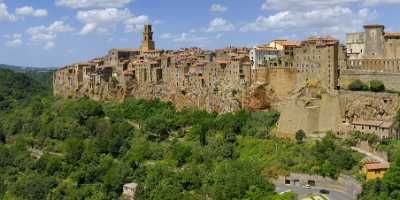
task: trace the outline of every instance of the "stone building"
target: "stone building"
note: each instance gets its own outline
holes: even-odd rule
[[[143,40],[141,46],[141,50],[144,52],[154,51],[155,49],[155,43],[153,39],[152,25],[145,25],[144,28],[143,36]]]
[[[346,37],[346,42],[348,50],[350,60],[367,59],[389,59],[400,58],[400,32],[385,32],[385,27],[382,25],[364,25],[364,32],[352,33],[348,33]]]
[[[388,126],[395,114],[398,107],[397,98],[386,94],[375,95],[354,93],[341,90],[346,87],[346,83],[355,79],[383,79],[389,88],[400,88],[400,74],[396,70],[397,62],[396,33],[383,33],[383,45],[376,44],[382,39],[377,36],[374,43],[362,45],[365,35],[381,34],[383,29],[378,26],[366,26],[366,33],[353,34],[354,42],[351,52],[363,52],[362,56],[358,55],[352,60],[344,45],[334,38],[317,36],[311,37],[299,43],[287,40],[275,40],[269,44],[259,46],[253,49],[232,47],[211,51],[198,48],[187,48],[176,50],[156,50],[150,25],[145,25],[141,49],[119,48],[110,50],[105,56],[85,62],[68,65],[54,72],[54,95],[69,98],[88,97],[95,100],[123,100],[128,97],[151,99],[156,98],[173,103],[178,109],[193,107],[216,112],[230,112],[244,108],[255,111],[276,110],[281,113],[277,131],[292,134],[301,128],[308,133],[319,133],[331,130],[338,132],[345,132],[358,129],[358,124],[351,124],[360,121],[379,121],[384,122],[376,127],[382,137],[387,137],[387,133],[393,130]],[[367,54],[375,58],[364,58]],[[377,58],[382,55],[390,58]],[[385,72],[378,71],[379,66]],[[356,106],[351,102],[359,102]],[[389,133],[390,138],[394,133]]]
[[[261,65],[264,65],[267,61],[276,60],[278,57],[280,52],[281,51],[276,48],[274,48],[267,46],[259,45],[250,50],[250,60],[252,64],[252,69],[256,69],[257,68]]]
[[[347,46],[349,59],[347,65],[341,71],[340,85],[345,88],[353,81],[357,79],[366,82],[373,80],[377,80],[381,81],[385,84],[386,88],[391,90],[400,91],[400,32],[385,32],[385,27],[382,25],[364,25],[364,32],[352,33],[347,34],[346,42]]]
[[[367,180],[381,179],[383,178],[385,173],[387,172],[390,167],[390,164],[388,163],[379,163],[376,162],[372,163],[367,163],[362,167],[362,171],[366,177]]]
[[[300,46],[294,49],[294,66],[298,69],[306,72],[310,75],[306,78],[306,82],[316,78],[317,79],[313,81],[319,81],[323,87],[329,91],[335,91],[339,85],[338,83],[339,73],[340,66],[346,64],[346,56],[345,47],[339,44],[339,41],[329,36],[325,37],[315,36],[316,37],[311,37],[306,40],[302,42]]]
[[[122,195],[125,200],[133,200],[135,199],[135,195],[137,187],[137,184],[135,183],[128,183],[124,185],[123,186],[123,193]]]

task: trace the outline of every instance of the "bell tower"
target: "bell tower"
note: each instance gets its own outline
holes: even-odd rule
[[[143,38],[141,46],[141,51],[145,52],[150,51],[156,50],[155,49],[155,42],[153,40],[153,36],[152,27],[153,26],[145,24],[147,25],[144,25]]]

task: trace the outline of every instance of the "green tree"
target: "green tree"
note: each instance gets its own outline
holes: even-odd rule
[[[385,87],[383,83],[381,81],[375,80],[373,80],[369,82],[368,85],[369,85],[369,89],[373,92],[383,92],[385,91]]]
[[[66,148],[65,146],[66,157],[67,161],[72,164],[78,162],[80,159],[84,149],[83,145],[84,145],[82,140],[77,138],[71,138],[67,140],[66,141]]]
[[[261,174],[261,170],[254,165],[255,164],[250,162],[244,161],[226,161],[228,162],[223,162],[218,165],[215,170],[210,176],[210,183],[211,197],[216,200],[229,199],[241,199],[248,195],[248,197],[267,197],[273,194],[274,190],[274,185],[268,182]]]
[[[296,133],[295,137],[298,144],[299,144],[303,143],[306,136],[306,132],[305,134],[304,130],[298,130]]]
[[[357,79],[357,80],[352,81],[349,85],[348,88],[349,90],[354,91],[362,91],[368,89],[368,86],[363,83],[362,81]]]
[[[6,137],[2,131],[0,127],[0,144],[5,144],[6,142]]]
[[[104,117],[104,112],[101,104],[97,102],[90,100],[83,98],[85,99],[82,99],[77,102],[72,103],[68,108],[67,106],[67,111],[70,112],[73,117],[78,120],[78,121],[80,125],[84,125],[89,118],[94,117]]]
[[[12,194],[23,199],[30,200],[46,199],[46,198],[48,194],[57,184],[56,180],[53,178],[40,175],[33,173],[34,174],[22,175],[21,175],[13,185],[12,183],[10,190]]]
[[[172,155],[173,159],[177,161],[177,166],[179,167],[183,165],[190,159],[192,154],[192,150],[191,146],[182,144],[181,143],[177,143],[172,145]]]
[[[397,153],[395,160],[391,165],[390,169],[385,174],[384,179],[383,177],[383,182],[386,186],[388,190],[389,193],[392,193],[396,191],[400,191],[400,178],[399,180],[400,174],[400,153]],[[395,196],[400,197],[399,195],[397,192]]]

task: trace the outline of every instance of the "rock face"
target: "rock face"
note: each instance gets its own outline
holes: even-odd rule
[[[341,114],[343,117],[343,119],[350,123],[354,121],[371,121],[375,120],[384,121],[388,121],[393,120],[396,115],[397,111],[399,107],[399,96],[396,94],[379,93],[361,92],[342,92],[340,96],[341,108]]]

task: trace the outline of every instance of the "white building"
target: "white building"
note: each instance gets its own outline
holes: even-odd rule
[[[135,198],[135,196],[137,185],[136,183],[128,183],[124,185],[123,186],[123,198],[127,200],[134,200]]]
[[[257,46],[250,50],[250,54],[249,57],[252,64],[252,69],[255,69],[262,65],[267,61],[269,60],[278,58],[280,52],[278,49],[274,48],[264,45],[259,45],[261,46]]]

